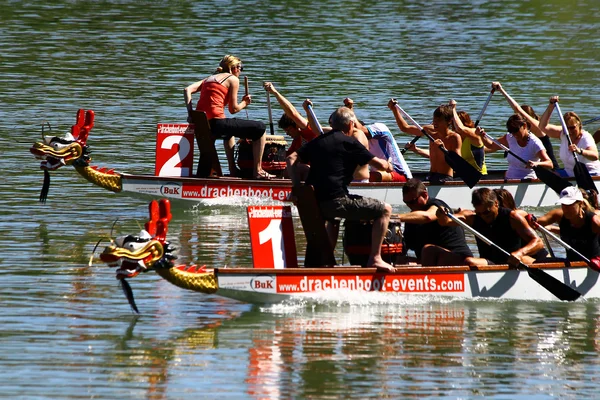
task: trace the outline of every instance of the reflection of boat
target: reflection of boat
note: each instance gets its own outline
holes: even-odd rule
[[[138,237],[130,235],[118,238],[104,250],[100,258],[109,265],[118,266],[117,277],[121,279],[134,277],[140,273],[152,270],[171,283],[179,287],[205,293],[212,293],[250,303],[275,303],[294,298],[330,298],[338,300],[345,297],[368,296],[375,301],[401,296],[418,296],[464,298],[488,297],[493,298],[539,300],[573,300],[582,294],[589,298],[600,298],[600,286],[598,282],[598,272],[593,271],[583,263],[568,263],[560,262],[536,264],[523,270],[504,265],[497,265],[482,267],[457,266],[439,267],[426,267],[415,265],[396,266],[396,273],[382,273],[373,268],[347,267],[312,268],[273,268],[275,255],[270,255],[269,268],[255,268],[265,266],[266,260],[258,260],[254,249],[254,268],[220,268],[208,269],[204,267],[175,265],[174,249],[166,239],[170,212],[170,202],[164,198],[160,203],[153,200],[150,204],[150,219]],[[269,241],[264,241],[266,247],[279,251],[280,257],[285,245],[275,246]],[[261,214],[275,214],[276,207],[266,207]],[[286,229],[283,223],[279,229],[286,236]],[[294,264],[288,259],[281,266]],[[269,222],[268,227],[275,226]]]
[[[43,159],[41,167],[46,173],[46,179],[49,184],[49,176],[46,172],[58,169],[65,165],[73,165],[78,173],[92,183],[113,192],[122,192],[198,202],[214,200],[222,200],[233,197],[260,199],[279,202],[286,200],[291,190],[291,182],[286,179],[277,179],[269,181],[251,180],[227,177],[205,177],[181,176],[183,168],[179,166],[186,158],[193,164],[194,134],[186,124],[172,124],[157,131],[157,143],[156,176],[148,175],[121,173],[110,169],[91,166],[90,151],[86,141],[93,126],[93,111],[79,110],[77,122],[71,129],[71,135],[65,138],[48,137],[32,146],[30,150],[36,157]],[[512,193],[518,207],[529,206],[533,207],[554,205],[558,200],[557,194],[540,181],[503,180],[504,171],[490,171],[487,177],[478,183],[478,187],[505,188]],[[350,192],[383,200],[395,206],[403,205],[401,191],[402,183],[386,182],[371,182],[367,183],[351,183]],[[453,207],[470,208],[471,190],[461,180],[437,185],[429,185],[430,196],[443,200]],[[168,148],[174,147],[179,150],[168,157],[159,152],[165,149],[165,142]],[[417,173],[413,176],[423,179],[427,173]],[[600,178],[594,178],[599,188]],[[171,165],[172,168],[165,169],[164,165]],[[178,176],[174,173],[168,171],[180,171]],[[188,174],[192,170],[191,165],[187,169]],[[185,149],[187,156],[180,153]]]

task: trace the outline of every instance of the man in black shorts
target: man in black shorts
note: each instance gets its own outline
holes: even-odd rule
[[[441,226],[436,215],[439,208],[449,206],[444,202],[438,199],[430,198],[426,187],[419,179],[413,178],[407,181],[402,189],[404,203],[410,208],[411,212],[397,215],[405,223],[403,236],[407,248],[414,251],[418,262],[425,266],[458,265],[463,265],[467,257],[472,257],[473,255],[466,242],[464,232],[459,226]]]
[[[367,265],[386,272],[393,272],[395,268],[381,259],[381,248],[391,215],[391,205],[378,200],[349,194],[348,188],[357,167],[367,164],[389,172],[393,171],[393,165],[387,161],[376,157],[372,154],[352,136],[355,125],[355,114],[346,107],[339,107],[329,118],[332,131],[322,135],[305,144],[295,152],[289,155],[287,159],[288,171],[294,187],[298,187],[300,183],[297,170],[299,163],[310,163],[311,167],[306,183],[314,187],[316,198],[324,218],[330,222],[337,218],[343,218],[351,220],[374,220],[372,232],[372,245],[371,252]],[[328,230],[333,243],[337,241],[339,224],[328,224]]]

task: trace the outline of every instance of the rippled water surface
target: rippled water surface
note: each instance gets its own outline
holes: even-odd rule
[[[136,233],[147,218],[147,200],[113,194],[92,186],[67,167],[53,173],[49,201],[43,206],[37,202],[43,174],[28,149],[39,138],[42,121],[50,121],[53,135],[69,131],[78,108],[93,109],[97,119],[89,139],[94,164],[134,173],[153,174],[156,123],[186,121],[182,88],[210,74],[225,53],[242,57],[254,101],[248,109],[250,119],[269,120],[261,83],[269,79],[296,105],[310,96],[322,121],[347,96],[354,98],[360,118],[389,124],[401,144],[409,140],[400,134],[385,103],[393,96],[418,121],[429,122],[435,106],[452,98],[473,116],[479,112],[494,80],[499,80],[519,102],[532,105],[540,115],[550,95],[559,94],[563,111],[574,110],[585,120],[600,115],[599,2],[590,0],[508,1],[316,1],[150,2],[110,1],[4,2],[0,8],[0,200],[0,241],[4,253],[0,261],[0,398],[411,398],[434,397],[459,398],[595,398],[599,384],[598,303],[461,301],[343,296],[325,301],[261,308],[177,288],[150,273],[131,281],[142,316],[133,317],[110,268],[87,264],[97,239],[113,234]],[[180,249],[181,263],[237,266],[251,263],[244,203],[176,207],[169,237]],[[482,121],[488,132],[499,137],[511,110],[500,95],[495,95]],[[407,161],[415,169],[427,169],[427,162],[410,154]],[[492,168],[502,168],[505,159],[495,154],[490,161]]]

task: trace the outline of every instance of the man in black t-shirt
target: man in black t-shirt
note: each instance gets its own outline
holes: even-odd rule
[[[347,107],[341,107],[331,114],[329,121],[333,130],[322,135],[305,144],[287,157],[288,171],[294,187],[298,187],[300,183],[297,170],[299,163],[310,163],[311,167],[306,183],[314,187],[316,198],[324,218],[330,222],[337,218],[343,218],[351,220],[374,220],[372,232],[372,247],[367,266],[391,273],[395,269],[381,258],[381,248],[391,215],[391,205],[378,200],[349,194],[348,186],[357,167],[367,164],[389,172],[393,171],[393,166],[390,162],[376,157],[372,154],[352,136],[355,126],[355,114]],[[328,223],[328,232],[333,243],[337,241],[339,224]],[[309,113],[309,119],[313,117]]]
[[[463,229],[457,226],[443,226],[438,223],[436,213],[439,207],[449,207],[443,200],[430,198],[426,186],[418,179],[414,178],[408,180],[403,187],[403,201],[410,208],[411,212],[397,215],[404,224],[404,238],[407,248],[414,251],[418,262],[426,266],[455,265],[464,265],[466,257],[472,257],[473,255],[466,242]]]

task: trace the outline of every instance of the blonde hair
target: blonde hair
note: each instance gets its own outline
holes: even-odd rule
[[[226,72],[231,73],[231,69],[242,63],[241,59],[235,56],[231,55],[225,55],[221,60],[215,72],[216,73]]]
[[[568,123],[568,121],[574,120],[576,124],[580,127],[582,126],[582,122],[579,116],[574,112],[566,112],[563,117],[564,117],[565,123]]]

